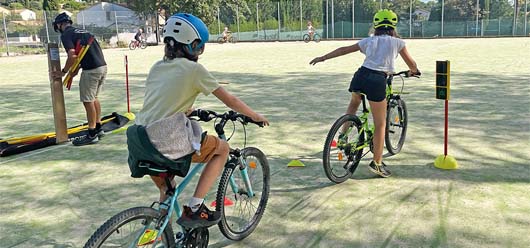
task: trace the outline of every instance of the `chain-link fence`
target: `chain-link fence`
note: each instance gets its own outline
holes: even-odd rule
[[[427,38],[434,37],[474,37],[497,36],[529,36],[530,26],[528,0],[479,0],[475,1],[441,0],[422,1],[418,0],[282,0],[257,2],[253,6],[246,3],[235,5],[223,0],[217,8],[217,20],[208,26],[213,37],[209,40],[214,41],[221,35],[226,26],[239,41],[292,40],[301,40],[303,35],[307,33],[307,22],[311,21],[317,33],[321,34],[324,39],[346,39],[367,37],[370,32],[373,15],[378,9],[385,8],[394,10],[399,16],[398,30],[401,37]]]
[[[94,35],[102,47],[127,47],[129,43],[134,37],[140,27],[143,31],[143,38],[149,43],[158,44],[156,32],[157,23],[158,19],[156,13],[152,15],[139,15],[133,11],[103,10],[95,10],[89,9],[72,13],[68,12],[73,22],[72,26],[84,29]],[[60,33],[54,31],[53,22],[56,16],[63,11],[59,12],[49,11],[30,11],[30,15],[24,16],[14,12],[10,13],[2,13],[1,20],[0,56],[44,52],[44,44],[48,42],[53,42],[60,43]]]
[[[275,41],[302,40],[303,36],[308,33],[308,23],[311,22],[315,32],[325,39],[346,39],[367,37],[370,32],[373,15],[378,9],[385,8],[394,10],[399,15],[398,32],[404,38],[521,36],[530,36],[529,0],[360,0],[289,0],[233,1],[221,0],[218,6],[211,6],[216,16],[215,20],[207,24],[210,32],[210,41],[217,41],[226,27],[235,41]],[[105,47],[126,46],[133,38],[138,28],[143,28],[148,43],[158,43],[157,34],[164,23],[164,14],[156,13],[145,15],[138,14],[131,10],[115,7],[109,8],[101,2],[101,9],[91,7],[81,11],[70,13],[75,26],[87,30],[96,36],[99,42]],[[34,52],[36,47],[42,51],[44,42],[59,42],[59,33],[54,32],[52,24],[57,12],[36,11],[32,13],[2,13],[2,26],[0,30],[0,56],[17,53]]]

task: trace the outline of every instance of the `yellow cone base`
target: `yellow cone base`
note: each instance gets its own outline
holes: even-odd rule
[[[293,160],[289,162],[287,166],[290,167],[305,167],[305,165],[299,160]]]
[[[449,155],[440,155],[435,159],[434,164],[434,166],[438,168],[448,170],[456,169],[459,167],[455,158]]]
[[[135,120],[135,117],[134,113],[130,112],[126,112],[128,113],[123,114],[123,116],[130,120],[130,121]]]

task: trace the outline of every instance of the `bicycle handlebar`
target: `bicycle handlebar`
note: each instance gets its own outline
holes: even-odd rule
[[[403,71],[396,73],[392,74],[392,76],[400,76],[402,75],[407,78],[412,77],[420,78],[421,74],[422,73],[418,70],[416,74],[411,74],[410,73],[410,70],[406,70],[408,71]],[[409,73],[410,75],[409,77]]]
[[[215,118],[220,118],[225,121],[229,120],[234,121],[238,121],[245,125],[249,123],[255,124],[256,125],[260,127],[264,126],[263,122],[257,122],[253,121],[250,117],[244,115],[231,110],[227,112],[221,114],[217,113],[216,112],[211,110],[196,109],[192,111],[192,113],[188,116],[190,117],[194,117],[194,116],[198,117],[200,121],[208,122]]]

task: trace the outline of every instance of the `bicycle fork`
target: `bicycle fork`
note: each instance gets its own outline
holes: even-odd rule
[[[245,185],[246,190],[243,190],[239,188],[234,178],[233,173],[230,177],[229,180],[232,190],[232,191],[236,196],[240,194],[246,194],[249,198],[254,196],[255,195],[252,188],[249,177],[248,173],[248,169],[247,169],[249,166],[246,161],[241,155],[239,150],[235,150],[234,152],[234,156],[229,162],[229,164],[233,164],[234,171],[236,167],[238,167]]]

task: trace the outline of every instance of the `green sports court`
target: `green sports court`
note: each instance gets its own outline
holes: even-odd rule
[[[336,119],[344,113],[350,96],[347,89],[353,73],[362,63],[364,55],[356,53],[310,66],[309,61],[338,47],[353,44],[354,40],[311,42],[261,42],[226,44],[209,43],[199,61],[221,81],[229,83],[223,86],[269,119],[271,125],[263,129],[249,124],[247,145],[260,148],[267,156],[271,170],[271,180],[269,200],[264,216],[255,231],[243,241],[236,242],[225,239],[216,226],[210,228],[210,247],[525,247],[529,245],[530,207],[530,80],[529,65],[530,38],[406,39],[407,46],[423,74],[421,78],[405,79],[404,98],[408,108],[408,130],[405,144],[400,154],[384,157],[394,175],[387,179],[378,178],[367,169],[371,154],[362,160],[353,178],[341,184],[332,183],[325,176],[322,165],[322,149],[328,130]],[[148,206],[158,198],[158,192],[148,178],[132,179],[127,164],[126,134],[116,133],[103,138],[97,145],[78,147],[62,144],[0,159],[0,247],[81,247],[103,222],[120,211],[135,206]],[[0,57],[0,138],[9,138],[54,131],[46,55]],[[145,78],[152,64],[163,57],[163,46],[149,46],[145,50],[105,49],[104,54],[108,64],[108,77],[101,98],[103,114],[127,112],[124,56],[128,57],[131,112],[138,112],[142,105]],[[444,150],[444,101],[435,99],[435,68],[437,60],[449,60],[451,64],[451,97],[449,101],[449,126],[448,153],[458,160],[459,169],[443,170],[433,167],[434,160]],[[78,100],[78,86],[75,80],[71,91],[64,91],[68,127],[85,122],[84,110]],[[195,107],[223,112],[228,109],[213,97],[200,96]],[[242,130],[237,126],[230,144],[242,146]],[[286,167],[294,159],[302,161],[305,167]],[[207,202],[215,201],[215,188],[206,197]],[[407,69],[402,60],[397,60],[396,70]],[[202,123],[202,127],[213,133],[213,123]],[[189,186],[182,199],[188,199],[193,189]]]
[[[527,247],[530,242],[530,78],[529,0],[260,0],[128,1],[0,0],[0,203],[0,248],[67,247],[202,247]],[[206,206],[218,213],[190,210],[203,194],[192,195],[203,167],[194,163],[189,171],[164,157],[151,143],[159,138],[148,136],[142,126],[132,125],[135,113],[141,125],[144,96],[153,93],[152,82],[145,79],[164,54],[163,37],[177,41],[176,51],[186,54],[208,41],[199,61],[228,90],[270,121],[270,126],[242,125],[251,119],[233,112],[215,97],[200,95],[193,107],[225,114],[195,111],[203,129],[228,141],[232,149],[222,172],[203,200]],[[372,154],[374,126],[369,109],[344,116],[351,95],[348,91],[352,77],[366,58],[359,52],[329,60],[331,50],[337,56],[370,34],[399,36],[421,72],[421,78],[394,78],[392,89],[386,86],[387,114],[383,158],[393,176],[372,162],[380,158]],[[94,119],[79,101],[80,90],[84,98],[92,98],[79,86],[105,74],[98,46],[102,47],[108,70],[102,92],[98,97],[102,107],[102,124],[88,130],[87,119]],[[83,58],[94,36],[98,42],[83,62],[83,76],[74,77],[72,85],[51,79],[48,71],[78,67],[81,58],[69,66],[64,48],[75,46],[75,54]],[[367,67],[352,84],[363,87],[368,98],[382,97],[383,61]],[[148,177],[132,178],[145,171],[159,175],[169,169],[188,176],[177,178],[178,188],[165,191],[170,200],[158,204],[159,192]],[[377,37],[359,43],[357,48],[370,54],[380,38],[389,51],[401,51],[400,41]],[[183,85],[176,85],[171,98],[166,94],[173,85],[167,85],[154,102],[179,101],[186,96]],[[416,72],[414,64],[402,49],[394,70]],[[215,94],[229,106],[251,115],[220,89]],[[216,213],[221,215],[220,222],[210,228],[196,228],[208,222]],[[100,126],[107,132],[97,145],[77,147],[101,135]],[[194,80],[204,89],[218,87],[212,80]],[[158,134],[163,139],[179,133],[179,127]],[[195,66],[192,62],[181,60],[172,69]],[[382,114],[384,104],[370,110]],[[73,31],[67,24],[89,31]],[[136,170],[130,169],[131,161],[138,161]],[[92,68],[102,69],[93,74],[84,70]],[[63,142],[67,126],[69,142]],[[152,108],[149,115],[165,108]]]

